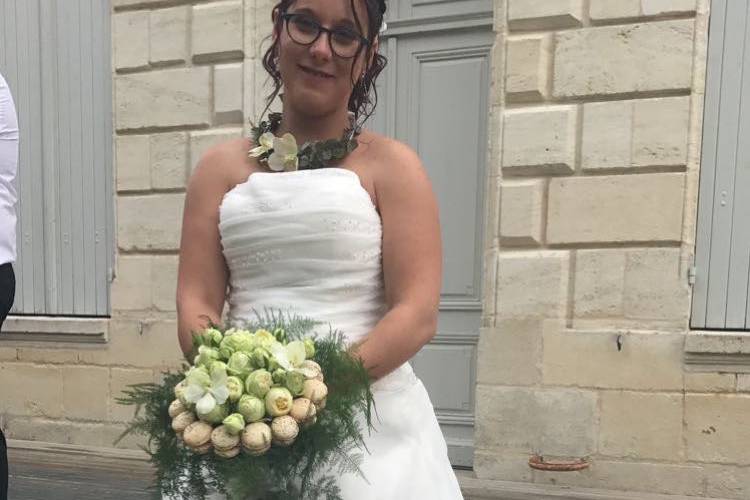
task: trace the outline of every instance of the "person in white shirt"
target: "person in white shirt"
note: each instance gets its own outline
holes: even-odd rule
[[[13,99],[8,85],[0,73],[0,330],[14,300],[15,290],[15,278],[12,265],[16,258],[16,224],[17,218],[16,211],[17,195],[15,185],[15,179],[17,174],[19,134],[17,117]]]
[[[13,303],[15,295],[15,277],[12,265],[16,258],[16,224],[17,218],[16,211],[17,197],[15,185],[18,163],[18,149],[19,137],[18,122],[14,104],[9,87],[0,73],[0,332],[3,323]],[[8,482],[8,472],[7,449],[5,438],[0,427],[0,500],[7,498]]]

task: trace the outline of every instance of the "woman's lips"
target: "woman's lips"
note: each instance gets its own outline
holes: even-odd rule
[[[298,65],[300,69],[307,74],[322,80],[325,79],[332,79],[335,77],[328,73],[301,65]]]

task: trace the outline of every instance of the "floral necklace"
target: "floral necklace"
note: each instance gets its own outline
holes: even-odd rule
[[[252,135],[253,141],[257,146],[250,150],[248,156],[257,158],[260,163],[267,165],[271,170],[278,172],[331,167],[330,163],[340,161],[357,148],[358,144],[356,137],[360,134],[361,128],[356,126],[353,113],[349,114],[350,125],[344,132],[341,139],[335,139],[305,142],[300,148],[295,138],[291,133],[287,133],[280,137],[275,136],[275,131],[279,128],[282,118],[282,113],[270,113],[267,121],[261,121],[259,125],[252,125]]]

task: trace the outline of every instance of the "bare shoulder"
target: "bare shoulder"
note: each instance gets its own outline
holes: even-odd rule
[[[222,194],[228,191],[237,184],[245,181],[257,166],[256,162],[246,156],[250,146],[250,140],[246,138],[237,138],[216,144],[205,151],[192,172],[188,190],[203,189]]]
[[[368,157],[368,161],[376,162],[380,165],[380,169],[402,168],[419,170],[423,167],[418,155],[411,147],[404,143],[395,139],[368,130],[366,133],[362,134],[360,141],[365,147],[365,153]]]
[[[368,131],[361,141],[366,147],[367,162],[370,167],[375,188],[379,195],[387,191],[397,190],[405,194],[414,195],[424,191],[431,192],[431,185],[424,166],[417,152],[405,143],[389,137]]]

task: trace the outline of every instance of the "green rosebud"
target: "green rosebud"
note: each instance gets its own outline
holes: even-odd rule
[[[271,357],[268,362],[268,371],[273,372],[277,371],[277,370],[282,368],[281,366],[275,358]]]
[[[291,410],[293,403],[293,397],[289,390],[283,387],[279,387],[270,389],[267,393],[265,399],[266,412],[273,417],[276,417],[288,414]]]
[[[304,343],[305,351],[305,355],[306,359],[311,359],[314,357],[315,353],[315,347],[314,340],[310,338],[306,338],[303,342]]]
[[[253,350],[251,357],[251,361],[252,365],[255,369],[263,369],[267,368],[268,362],[270,355],[266,349],[261,347],[258,347]]]
[[[283,385],[285,381],[286,375],[286,371],[282,369],[276,369],[272,374],[272,376],[274,384]]]
[[[227,371],[227,364],[222,361],[214,360],[216,361],[211,362],[208,366],[209,373],[212,373],[217,370],[225,372]]]
[[[252,370],[252,366],[250,361],[250,357],[245,352],[237,351],[232,354],[227,364],[227,372],[231,375],[237,376],[243,379],[249,375]]]
[[[244,384],[240,378],[235,376],[227,377],[226,385],[229,392],[228,399],[232,402],[237,402],[244,393]]]
[[[235,335],[237,346],[237,350],[247,353],[249,355],[257,345],[256,341],[253,334],[246,330],[242,330]]]
[[[239,328],[229,328],[225,333],[225,337],[230,336],[237,335],[237,339],[244,337],[242,336],[246,337],[252,335],[251,332],[245,329]]]
[[[305,376],[301,373],[297,371],[290,371],[286,373],[284,385],[290,391],[292,395],[296,396],[300,396],[302,394],[305,380]]]
[[[209,345],[212,347],[218,347],[223,339],[223,335],[218,329],[214,328],[209,328],[204,331],[202,335],[204,339],[205,345]]]
[[[205,422],[213,424],[218,424],[222,422],[228,415],[228,407],[226,404],[218,405],[217,403],[211,411],[205,414],[198,413],[199,419]]]
[[[274,329],[273,334],[278,341],[282,343],[286,343],[288,339],[285,331],[283,328],[279,327],[279,328]]]
[[[209,367],[212,362],[219,359],[220,355],[218,350],[204,345],[200,345],[198,349],[198,355],[194,359],[194,365],[199,366],[204,366]]]
[[[230,434],[237,435],[244,430],[245,424],[245,420],[242,414],[238,413],[233,413],[225,418],[222,422],[225,427]]]
[[[211,378],[207,369],[205,366],[198,366],[190,369],[186,374],[186,381],[187,385],[197,385],[201,387],[208,387],[211,383]]]
[[[260,421],[265,415],[265,405],[263,401],[257,397],[246,394],[240,398],[238,405],[238,411],[244,418],[246,422],[253,422]]]
[[[272,375],[266,369],[260,369],[252,372],[245,380],[245,388],[247,393],[256,397],[263,398],[270,389],[273,383]]]
[[[236,352],[243,352],[247,354],[251,353],[255,345],[254,336],[245,330],[228,330],[223,339],[218,350],[223,359],[228,359]]]
[[[220,346],[219,349],[220,358],[224,360],[228,360],[234,352],[235,351],[231,349],[226,346]]]
[[[276,342],[277,341],[274,335],[270,332],[264,329],[260,329],[255,332],[254,337],[255,340],[258,345],[263,347],[267,347]]]

